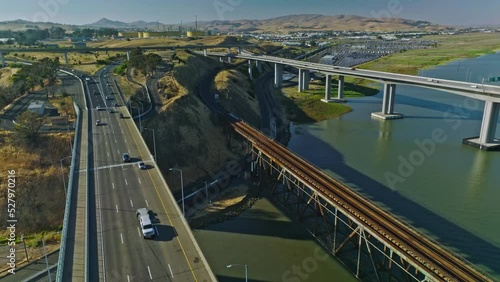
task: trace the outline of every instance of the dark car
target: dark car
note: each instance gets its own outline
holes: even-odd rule
[[[126,162],[130,162],[130,157],[128,153],[124,153],[122,156],[123,161]]]

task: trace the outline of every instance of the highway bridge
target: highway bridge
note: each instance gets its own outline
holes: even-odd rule
[[[228,62],[235,58],[249,60],[249,72],[251,77],[252,67],[251,62],[255,61],[258,69],[263,62],[274,64],[275,79],[274,83],[277,88],[282,81],[284,65],[299,69],[298,84],[298,91],[307,90],[309,85],[309,76],[311,71],[324,73],[326,77],[325,98],[321,101],[328,102],[344,102],[344,76],[350,76],[379,82],[384,85],[382,107],[381,111],[372,113],[372,117],[383,119],[392,119],[403,118],[402,114],[395,111],[396,88],[397,84],[403,84],[433,89],[484,101],[485,105],[483,118],[479,137],[464,138],[463,143],[485,150],[500,150],[500,140],[495,137],[500,109],[500,86],[465,82],[435,78],[368,70],[327,65],[263,55],[255,55],[244,51],[238,54],[211,52],[205,52],[207,56],[218,56],[221,60],[225,58]],[[331,99],[331,80],[332,76],[338,76],[338,98]]]
[[[70,53],[95,52],[109,52],[107,51],[126,52],[128,60],[130,55],[130,51],[139,48],[145,51],[180,50],[199,50],[228,48],[228,53],[231,48],[237,48],[239,53],[244,48],[252,47],[252,44],[221,44],[217,45],[187,45],[165,46],[146,46],[124,47],[88,47],[66,48],[0,48],[0,58],[1,66],[5,68],[6,64],[4,54],[15,52],[20,53],[59,53],[63,54],[65,60],[65,64],[68,64],[68,59],[67,54]]]
[[[114,81],[108,73],[110,66],[100,70],[95,77],[83,74],[70,73],[79,79],[86,99],[78,118],[72,166],[69,183],[57,277],[58,281],[217,281],[197,244],[190,229],[131,116]],[[147,208],[156,234],[153,239],[144,240],[136,213],[138,208]],[[130,162],[124,162],[122,157],[124,153],[130,154]],[[145,169],[138,167],[139,161],[146,164]]]
[[[253,176],[261,180],[267,177],[271,182],[272,192],[283,205],[291,206],[301,221],[312,221],[315,228],[309,232],[331,253],[336,256],[341,252],[353,247],[357,254],[351,260],[349,267],[357,277],[364,281],[493,281],[489,276],[479,271],[471,264],[388,212],[380,207],[345,184],[327,175],[318,168],[291,152],[283,146],[235,116],[225,111],[210,92],[209,84],[211,80],[207,78],[200,83],[199,94],[206,105],[223,119],[227,120],[235,130],[251,144],[252,162],[251,166]]]

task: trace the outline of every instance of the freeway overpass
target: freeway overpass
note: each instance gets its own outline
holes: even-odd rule
[[[139,48],[142,50],[148,51],[157,50],[155,51],[166,50],[185,50],[214,49],[227,48],[229,52],[231,48],[237,48],[239,52],[243,48],[251,47],[255,45],[247,44],[221,44],[219,45],[190,45],[178,46],[180,45],[172,46],[146,46],[124,47],[90,47],[68,48],[0,48],[0,60],[2,67],[5,67],[6,65],[4,54],[12,52],[21,53],[34,53],[38,52],[61,53],[63,54],[65,60],[65,64],[68,64],[67,54],[73,52],[108,52],[106,51],[127,52],[127,58],[129,58],[130,52],[131,50]]]
[[[395,112],[396,85],[403,84],[439,90],[479,100],[485,101],[484,113],[479,137],[468,138],[464,139],[463,143],[485,150],[500,150],[500,140],[495,137],[500,109],[500,87],[498,86],[426,77],[360,69],[334,66],[263,55],[255,55],[247,52],[236,54],[213,52],[208,52],[204,50],[205,55],[216,56],[221,59],[226,58],[229,63],[232,58],[244,59],[249,61],[249,72],[251,77],[252,67],[251,61],[255,61],[259,69],[262,62],[274,64],[275,80],[275,87],[279,86],[283,78],[283,65],[299,69],[298,86],[298,92],[308,89],[309,79],[309,72],[314,71],[324,73],[326,77],[325,98],[321,101],[328,102],[338,102],[345,101],[343,96],[344,90],[344,76],[350,76],[379,82],[384,85],[382,107],[381,112],[372,113],[372,117],[383,119],[392,119],[403,118],[402,114]],[[331,96],[331,76],[339,76],[338,97],[333,100]]]
[[[70,178],[57,276],[58,281],[217,281],[197,244],[190,229],[131,116],[108,71],[110,67],[105,67],[94,76],[78,75],[86,101],[78,121],[73,156],[72,172]],[[143,239],[135,211],[140,208],[147,208],[157,235],[152,239]],[[125,152],[131,156],[131,162],[124,163],[122,156]],[[147,165],[145,169],[139,168],[138,163],[142,161]]]

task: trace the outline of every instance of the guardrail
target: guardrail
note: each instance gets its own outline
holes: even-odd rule
[[[79,146],[80,141],[76,134],[73,145],[72,157],[67,190],[62,232],[58,263],[56,277],[56,282],[62,282],[66,251],[68,222],[70,216],[71,206],[71,202],[73,186],[73,179],[75,167],[76,157],[76,151]],[[77,117],[75,132],[79,132],[82,122],[81,117],[82,111],[78,105],[74,101],[72,106],[74,106]]]

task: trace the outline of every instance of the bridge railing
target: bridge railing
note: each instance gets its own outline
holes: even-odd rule
[[[66,199],[62,233],[59,253],[59,257],[57,266],[56,281],[61,282],[63,281],[63,274],[66,255],[66,250],[68,231],[68,224],[70,216],[73,185],[73,177],[75,173],[76,157],[77,148],[80,148],[79,143],[82,141],[75,135],[72,153],[71,165],[69,174],[68,187],[66,195]],[[78,105],[74,101],[73,104],[76,113],[77,119],[75,123],[75,132],[79,132],[81,125],[82,121],[81,119],[82,111]]]

